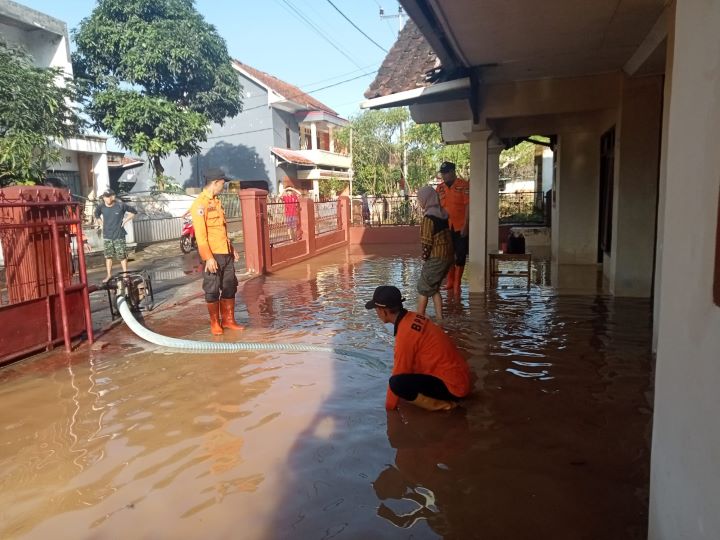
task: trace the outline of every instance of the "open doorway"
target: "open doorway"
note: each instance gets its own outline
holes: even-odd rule
[[[550,257],[551,196],[554,180],[554,137],[531,135],[531,136],[502,140],[505,146],[499,157],[498,207],[499,229],[498,246],[500,250],[515,253],[515,239],[520,238],[523,252],[532,252],[534,258],[546,259]]]
[[[611,250],[612,240],[613,194],[614,186],[614,159],[615,137],[615,129],[614,127],[602,135],[601,139],[600,158],[600,182],[598,244],[598,255],[597,262],[603,264],[604,254],[610,254]]]

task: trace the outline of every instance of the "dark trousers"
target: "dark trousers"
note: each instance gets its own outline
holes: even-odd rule
[[[215,274],[204,271],[202,288],[205,293],[205,298],[206,302],[217,302],[220,298],[227,299],[234,298],[238,287],[238,281],[235,274],[234,261],[233,255],[228,254],[226,255],[213,255],[218,265],[218,269]]]
[[[467,257],[469,250],[469,236],[462,236],[460,232],[451,229],[451,237],[454,250],[455,264],[457,266],[465,266]]]
[[[422,394],[428,397],[446,401],[458,401],[460,398],[450,393],[445,384],[441,379],[430,375],[420,374],[399,374],[390,377],[389,381],[389,385],[392,392],[399,397],[408,401],[413,401],[417,398],[418,394]]]

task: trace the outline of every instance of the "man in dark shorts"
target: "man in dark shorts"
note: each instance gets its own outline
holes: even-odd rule
[[[94,217],[101,223],[104,242],[104,253],[107,274],[103,282],[107,282],[111,278],[112,272],[113,259],[117,259],[120,263],[123,272],[127,272],[128,268],[127,251],[125,239],[126,233],[124,225],[134,218],[137,213],[136,209],[120,200],[116,200],[116,195],[113,190],[109,189],[102,194],[102,202],[95,208]]]
[[[403,309],[404,299],[400,291],[395,286],[377,286],[371,300],[365,304],[366,309],[375,309],[378,318],[384,323],[394,323],[396,340],[393,367],[386,398],[386,410],[396,409],[400,397],[426,410],[448,410],[454,408],[459,400],[469,394],[471,386],[469,367],[453,343],[443,330],[425,317]]]
[[[238,285],[234,264],[239,258],[228,236],[224,211],[217,195],[223,191],[225,182],[231,180],[222,169],[216,168],[207,170],[204,175],[206,183],[205,187],[190,208],[199,254],[205,264],[202,287],[205,295],[210,321],[212,335],[223,335],[223,329],[240,330],[245,329],[234,320],[235,296]]]

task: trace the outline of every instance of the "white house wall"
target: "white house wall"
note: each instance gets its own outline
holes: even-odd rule
[[[609,262],[605,269],[609,279],[611,293],[617,296],[651,297],[654,265],[657,192],[659,162],[663,79],[656,76],[627,79],[623,83],[621,111],[616,130],[614,193],[611,254]]]
[[[556,203],[552,210],[552,250],[554,262],[561,264],[595,264],[597,259],[599,187],[599,135],[594,126],[577,126],[576,130],[559,134],[559,168],[556,183]]]
[[[72,67],[69,57],[66,37],[39,29],[31,31],[4,23],[0,23],[0,35],[5,42],[11,45],[22,47],[32,58],[35,65],[42,68],[51,67],[61,68],[68,76],[72,76]]]
[[[67,171],[79,171],[78,159],[77,158],[77,153],[63,149],[60,149],[60,160],[51,167],[51,169]]]
[[[720,538],[720,390],[720,308],[712,302],[713,275],[720,180],[720,155],[716,130],[720,123],[720,2],[678,2],[676,8],[673,62],[670,95],[667,142],[664,148],[667,154],[663,206],[662,252],[659,261],[662,277],[659,293],[659,321],[651,466],[649,538],[653,540],[715,540]]]

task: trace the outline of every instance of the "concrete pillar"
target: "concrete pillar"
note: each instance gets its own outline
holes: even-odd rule
[[[544,148],[542,155],[542,190],[544,194],[552,188],[553,182],[554,165],[553,164],[553,151],[549,148]]]
[[[267,214],[267,191],[258,189],[242,189],[239,194],[242,216],[244,246],[247,271],[263,275],[266,269],[265,249],[266,245],[266,233],[264,225]]]
[[[329,124],[328,130],[329,128],[329,151],[331,152],[335,152],[334,135],[334,126],[330,125]]]
[[[306,243],[306,253],[310,254],[314,254],[316,250],[315,240],[316,240],[314,201],[310,198],[300,198],[300,213],[301,225],[303,237]]]
[[[488,152],[488,140],[491,134],[489,130],[471,131],[466,134],[470,143],[470,179],[469,240],[470,246],[467,267],[470,293],[480,293],[485,291],[485,278],[487,254],[487,174]]]
[[[488,143],[487,181],[487,252],[498,251],[499,245],[499,156],[503,148],[502,144],[492,139]]]
[[[98,196],[110,187],[109,175],[107,158],[107,154],[103,153],[104,154],[92,154],[92,170],[94,178],[94,187],[95,191]]]
[[[663,275],[655,303],[659,305],[658,338],[655,375],[648,537],[652,540],[697,539],[720,539],[720,453],[720,391],[720,307],[713,302],[713,276],[720,247],[716,245],[720,218],[718,207],[720,198],[720,154],[718,150],[717,129],[720,124],[720,2],[676,2],[672,62],[670,92],[663,98],[670,101],[662,149],[666,152],[662,221],[662,252],[657,263]]]
[[[659,326],[660,304],[659,300],[662,283],[662,265],[658,262],[662,260],[664,231],[664,212],[666,200],[668,140],[669,128],[669,120],[673,73],[674,55],[675,19],[675,7],[673,3],[669,8],[665,72],[664,81],[662,123],[658,189],[655,267],[653,301],[653,329],[652,348],[653,352],[657,352]]]
[[[320,191],[319,180],[316,179],[311,182],[313,182],[313,186],[312,191],[313,189],[313,194],[312,198],[315,200],[319,200],[320,195]]]
[[[616,130],[613,218],[613,238],[609,263],[605,268],[610,284],[610,292],[616,296],[651,297],[652,289],[655,243],[656,209],[662,105],[662,76],[652,77],[626,78],[623,83],[620,117]]]
[[[318,146],[317,131],[317,126],[315,122],[311,122],[310,124],[311,132],[311,149],[313,150],[317,150]]]
[[[343,195],[338,198],[338,205],[337,205],[339,216],[339,224],[345,234],[345,240],[349,245],[350,238],[351,216],[351,199],[347,196]]]
[[[558,155],[559,164],[555,184],[555,199],[552,211],[552,254],[553,262],[559,264],[597,264],[599,200],[600,135],[588,125],[585,130],[561,133],[559,138]]]

